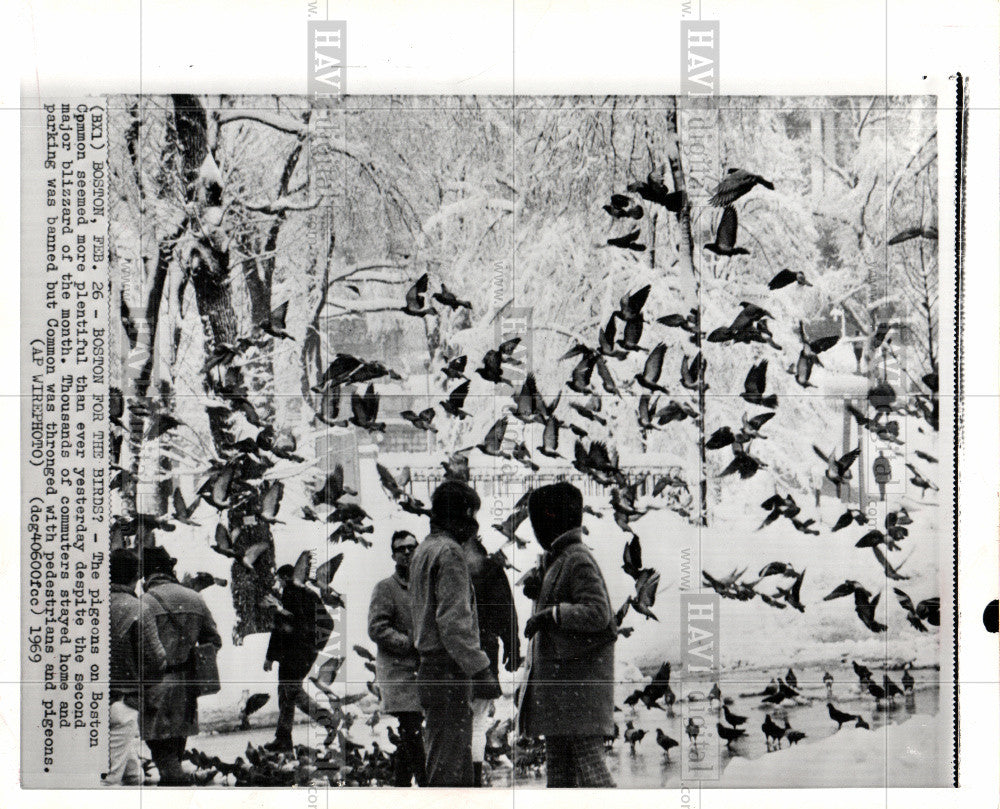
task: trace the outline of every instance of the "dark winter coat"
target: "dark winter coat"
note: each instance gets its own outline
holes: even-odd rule
[[[166,667],[159,681],[147,682],[143,708],[142,737],[148,741],[192,736],[198,733],[197,708],[197,693],[191,679],[191,651],[196,644],[209,643],[221,648],[222,642],[210,611],[199,593],[178,583],[172,575],[156,574],[148,579],[142,601],[143,609],[149,609],[155,621],[158,636],[164,650]],[[144,661],[145,672],[152,670]]]
[[[121,700],[134,709],[138,709],[140,704],[140,672],[144,665],[151,669],[145,674],[147,679],[158,677],[166,663],[166,654],[159,640],[155,619],[149,609],[141,603],[134,590],[125,585],[111,583],[110,588],[110,612],[111,624],[110,647],[110,703]]]
[[[421,710],[416,680],[419,663],[419,656],[413,643],[413,628],[408,583],[396,573],[377,584],[373,590],[368,617],[368,635],[377,647],[376,668],[383,712],[394,713]]]
[[[519,728],[530,736],[604,736],[613,734],[614,664],[614,643],[617,636],[617,628],[605,581],[593,556],[582,542],[580,528],[556,538],[545,558],[542,585],[533,609],[536,614],[558,605],[558,626],[544,626],[530,641],[527,683],[520,696]]]
[[[282,593],[282,607],[292,615],[288,616],[277,613],[266,653],[266,659],[279,663],[279,675],[281,679],[301,681],[307,675],[319,652],[325,647],[333,628],[333,620],[318,596],[308,588],[290,583],[284,586]]]
[[[489,658],[492,673],[495,679],[499,674],[499,646],[502,641],[505,652],[516,661],[520,655],[520,641],[516,611],[511,587],[502,564],[489,556],[481,541],[476,538],[468,541],[462,547],[467,563],[475,594],[480,635],[480,646]]]

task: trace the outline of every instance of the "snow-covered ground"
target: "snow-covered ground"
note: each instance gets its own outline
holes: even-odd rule
[[[702,736],[699,751],[719,763],[701,783],[703,787],[844,786],[867,787],[944,785],[949,777],[950,716],[936,711],[939,695],[934,672],[918,673],[914,699],[901,700],[893,710],[876,709],[870,696],[858,694],[857,681],[838,669],[834,697],[839,708],[864,716],[872,730],[856,729],[851,723],[840,730],[828,716],[823,687],[803,687],[813,698],[803,704],[776,709],[752,698],[724,689],[730,711],[747,717],[747,735],[728,750],[716,740]],[[623,710],[614,715],[621,731],[628,720],[647,733],[633,750],[619,737],[607,754],[607,763],[617,786],[632,788],[679,787],[682,777],[682,759],[692,751],[683,729],[686,715],[701,715],[709,726],[714,725],[719,710],[703,703],[676,707],[673,716],[656,709]],[[273,727],[261,725],[248,732],[207,733],[189,740],[188,746],[230,760],[243,754],[248,743],[261,744],[273,738]],[[367,725],[374,703],[364,703],[348,710],[358,716],[348,732],[353,742],[367,745],[376,740],[383,749],[392,750],[386,731],[396,720],[385,716],[373,727]],[[784,741],[781,750],[767,752],[761,727],[766,712],[780,724],[787,718],[792,728],[807,734],[794,748]],[[292,731],[296,742],[317,746],[325,735],[325,730],[302,723]],[[500,762],[489,776],[492,787],[509,787],[514,777],[508,764]],[[544,771],[518,775],[517,787],[537,788],[545,786]],[[515,716],[509,693],[495,703],[495,721]],[[682,744],[666,755],[656,742],[657,728]],[[627,678],[637,674],[620,664],[619,676]],[[631,686],[621,685],[615,699],[620,702]]]
[[[846,727],[830,736],[812,744],[803,743],[774,752],[758,760],[735,759],[724,769],[719,787],[772,787],[786,785],[790,782],[809,787],[841,787],[846,786],[899,787],[941,786],[948,783],[950,776],[949,755],[941,755],[941,749],[950,743],[950,723],[939,713],[935,716],[917,715],[900,724],[888,724],[879,729],[869,730]]]

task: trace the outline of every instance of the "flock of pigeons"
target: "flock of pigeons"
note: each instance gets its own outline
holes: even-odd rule
[[[792,608],[800,612],[806,611],[800,593],[806,570],[797,571],[791,563],[774,561],[762,567],[753,580],[744,580],[746,568],[719,577],[702,570],[703,583],[723,598],[748,602],[759,596],[764,603],[775,609]],[[884,531],[873,528],[859,538],[854,547],[871,549],[887,579],[899,581],[909,578],[900,572],[902,565],[892,566],[884,551],[899,551],[899,543],[909,535],[907,525],[912,523],[906,508],[902,507],[886,514]],[[853,595],[857,617],[867,629],[876,634],[887,631],[887,625],[875,619],[881,593],[874,595],[856,580],[846,579],[821,600],[829,601]],[[940,627],[940,597],[932,596],[916,602],[900,587],[892,587],[908,622],[920,632],[928,632],[928,625]],[[814,519],[802,520],[798,518],[800,509],[791,495],[780,496],[776,493],[760,504],[768,513],[760,527],[768,526],[781,518],[789,519],[797,531],[810,535],[819,535],[819,531],[813,528]],[[832,526],[831,534],[855,525],[863,526],[869,523],[867,515],[858,509],[848,508]],[[769,593],[757,588],[765,580],[773,581],[775,577],[783,577],[785,586],[778,585]]]
[[[806,732],[792,728],[785,708],[790,705],[801,706],[812,704],[814,697],[804,693],[793,669],[789,668],[783,677],[776,677],[760,692],[739,695],[743,697],[760,697],[759,709],[766,711],[761,727],[768,753],[780,749],[783,741],[794,745],[806,738]],[[875,681],[872,670],[856,661],[851,662],[858,679],[860,691],[875,697],[875,710],[893,710],[897,696],[913,700],[915,684],[910,661],[904,664],[900,686],[884,671],[881,683]],[[691,695],[690,700],[704,700],[717,715],[716,728],[718,737],[729,751],[748,734],[748,716],[737,714],[732,707],[734,699],[724,696],[717,682],[705,695]],[[647,709],[662,709],[668,717],[673,717],[677,697],[670,685],[670,663],[663,663],[645,686],[634,690],[623,702],[634,714],[640,703]],[[839,731],[844,724],[870,730],[872,726],[860,715],[839,710],[833,703],[834,677],[827,670],[822,679],[826,694],[828,715]],[[635,727],[635,719],[627,719],[622,737],[632,753],[647,734],[646,729]],[[705,728],[703,719],[691,716],[682,728],[696,750]],[[670,762],[670,751],[680,743],[657,726],[655,733],[657,743],[664,751],[666,760]],[[613,734],[605,738],[606,750],[611,750],[620,733],[617,723]]]
[[[245,754],[230,762],[191,747],[183,757],[194,766],[193,779],[198,785],[284,786],[325,784],[343,786],[375,786],[390,784],[400,739],[392,725],[386,727],[388,741],[394,749],[384,749],[377,739],[365,745],[351,739],[348,731],[361,716],[342,709],[367,697],[364,692],[340,698],[330,687],[344,658],[328,660],[312,680],[329,698],[337,723],[320,746],[296,745],[292,752],[273,752],[248,742]],[[760,698],[759,709],[766,712],[761,727],[768,753],[780,749],[785,740],[792,746],[807,737],[805,732],[791,727],[785,707],[811,705],[816,697],[806,694],[791,667],[783,676],[774,677],[762,691],[739,696]],[[494,718],[486,734],[485,760],[493,771],[507,769],[517,778],[540,776],[544,769],[545,753],[543,741],[515,735],[513,717]],[[648,731],[636,726],[635,716],[640,704],[649,711],[664,710],[667,717],[673,717],[678,699],[670,685],[671,665],[665,661],[642,687],[636,689],[622,701],[633,717],[626,720],[623,733],[616,722],[613,733],[605,738],[605,750],[611,752],[620,737],[633,755]],[[861,691],[875,697],[875,709],[892,710],[897,697],[913,699],[915,683],[909,662],[904,665],[900,686],[885,671],[878,683],[871,668],[852,660]],[[728,752],[737,753],[735,746],[748,736],[748,716],[733,711],[734,699],[724,695],[717,683],[702,697],[716,716],[716,731]],[[839,731],[846,723],[862,729],[872,729],[863,716],[838,709],[832,701],[834,677],[826,671],[821,679],[825,687],[827,712]],[[269,702],[268,693],[245,694],[240,713],[240,729],[250,729],[249,717]],[[705,720],[690,718],[681,726],[693,749],[706,742]],[[654,739],[670,763],[670,752],[681,743],[656,726]],[[354,649],[374,676],[374,657],[368,649],[357,645]],[[383,719],[375,706],[363,721],[373,732]],[[377,688],[372,680],[368,690],[377,697]],[[147,773],[153,766],[146,760]]]
[[[686,480],[674,473],[635,473],[622,469],[603,408],[604,396],[621,397],[623,390],[638,392],[636,419],[643,437],[674,422],[702,420],[695,395],[708,390],[703,340],[717,345],[759,344],[781,353],[768,324],[775,319],[762,305],[744,301],[730,323],[703,333],[699,308],[652,317],[645,311],[652,286],[625,293],[592,344],[574,343],[560,359],[576,361],[562,390],[547,401],[530,372],[519,383],[518,337],[487,350],[474,372],[482,381],[511,388],[512,403],[477,444],[458,450],[443,464],[446,477],[469,480],[469,453],[514,460],[532,472],[540,470],[536,455],[570,461],[572,467],[609,491],[611,518],[626,537],[622,569],[634,582],[634,591],[616,612],[621,634],[633,632],[624,622],[630,609],[652,621],[660,573],[643,565],[641,540],[631,525],[653,509],[668,508],[690,518],[693,503]],[[177,488],[172,495],[173,515],[114,519],[112,545],[146,544],[153,528],[172,532],[177,524],[193,525],[202,502],[219,516],[212,549],[259,578],[264,609],[282,610],[274,591],[274,555],[269,541],[240,538],[252,526],[278,524],[285,484],[267,473],[280,462],[303,463],[292,434],[272,427],[273,413],[259,412],[231,364],[267,339],[295,339],[286,329],[287,301],[256,325],[259,331],[230,345],[214,345],[203,371],[213,382],[206,408],[219,451],[190,503]],[[299,748],[291,759],[248,747],[246,758],[227,764],[191,751],[197,768],[243,784],[261,778],[293,783],[321,772],[337,783],[371,783],[384,777],[389,756],[379,749],[361,750],[343,734],[333,754]],[[375,381],[402,377],[381,363],[338,352],[311,387],[313,410],[320,423],[384,433]],[[741,399],[760,412],[744,413],[739,425],[721,425],[706,438],[706,451],[729,449],[733,456],[720,474],[750,478],[767,465],[752,449],[779,408],[778,396],[767,388],[768,358],[760,358],[746,373]],[[339,465],[324,479],[300,518],[333,525],[329,540],[371,546],[372,518],[355,502]],[[784,562],[771,562],[751,581],[743,581],[744,570],[717,578],[703,570],[704,583],[725,598],[747,601],[759,596],[771,608],[805,610],[801,589],[805,573]],[[898,441],[897,412],[929,419],[938,381],[936,372],[922,377],[929,393],[900,405],[892,387],[883,379],[869,391],[870,417],[847,405],[858,424],[885,439]],[[737,245],[738,221],[734,202],[758,186],[773,191],[772,182],[742,169],[732,169],[714,189],[709,203],[723,209],[713,240],[703,248],[722,258],[749,253]],[[439,414],[461,421],[473,415],[465,409],[471,385],[468,356],[455,356],[440,369],[446,383],[456,383],[435,407],[399,414],[420,431],[437,432]],[[641,221],[645,209],[630,194],[673,213],[683,210],[684,193],[667,189],[661,170],[613,195],[604,209],[613,220]],[[473,308],[442,283],[433,293],[426,273],[407,290],[400,312],[415,319]],[[884,531],[872,528],[858,540],[858,548],[870,548],[889,579],[906,580],[886,554],[899,550],[911,519],[902,508],[887,515]],[[692,358],[682,352],[677,380],[685,393],[671,394],[664,377],[667,342],[646,349],[641,342],[649,324],[685,332],[698,349]],[[312,556],[307,551],[295,564],[295,581],[316,591],[328,606],[343,606],[343,597],[331,584],[344,555],[339,553],[312,571]],[[838,341],[838,335],[810,337],[800,319],[798,357],[786,367],[799,386],[808,389],[814,368]],[[804,535],[818,535],[814,519],[805,519],[791,494],[775,494],[761,504],[766,513],[761,529],[783,518]],[[403,512],[427,515],[426,505],[411,495],[409,469],[394,473],[379,463],[380,484]],[[122,441],[127,432],[121,391],[111,391],[113,488],[124,487],[133,472],[119,465]],[[880,597],[849,579],[824,599],[854,596],[858,618],[874,633],[887,629],[874,618]],[[141,407],[148,440],[190,427],[152,403],[130,403],[131,416]],[[939,601],[931,597],[915,603],[903,590],[893,588],[910,624],[922,631],[939,624]],[[837,488],[850,480],[858,449],[840,456],[816,447],[827,477]],[[494,528],[511,544],[527,547],[517,531],[528,515],[524,497]],[[670,694],[668,663],[634,698],[648,706]],[[802,272],[783,269],[768,282],[769,292],[811,285]],[[332,660],[317,682],[338,709],[361,695],[337,697],[329,687],[340,664]],[[515,745],[515,769],[536,766],[541,754],[529,739]],[[609,246],[634,252],[645,250],[638,227],[606,241]],[[537,445],[508,437],[510,419],[541,429]],[[764,730],[769,742],[797,741],[795,731],[775,725],[768,716]],[[728,745],[740,738],[738,717],[722,706],[728,725],[718,724]],[[838,531],[869,522],[864,513],[849,508],[831,530]],[[227,582],[201,571],[185,580],[197,590]],[[134,346],[137,331],[122,300],[126,336]],[[911,464],[912,482],[923,490],[936,487]],[[885,341],[890,327],[883,323],[870,340],[872,351]],[[642,731],[628,726],[624,738],[634,746],[642,737]],[[786,582],[768,593],[757,586],[779,576]],[[659,730],[656,741],[667,751],[677,744]],[[572,435],[572,456],[561,455],[566,430]],[[622,368],[636,354],[643,359],[633,373]],[[888,679],[882,686],[870,681],[873,696],[880,687],[890,699]],[[260,707],[246,702],[242,719]],[[494,727],[495,749],[506,745]],[[231,509],[239,509],[239,520],[225,519]],[[510,567],[501,549],[494,554]]]

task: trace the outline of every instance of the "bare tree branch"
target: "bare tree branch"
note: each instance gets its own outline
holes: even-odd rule
[[[390,263],[378,263],[374,264],[355,266],[336,276],[330,277],[325,281],[328,287],[335,283],[351,278],[361,272],[379,269],[389,269],[402,271],[406,269],[405,265],[394,264]]]
[[[878,97],[873,97],[869,106],[862,117],[856,130],[856,137],[860,139],[863,130],[870,114],[875,107],[878,100]]]
[[[936,132],[932,132],[920,146],[916,149],[902,169],[898,173],[890,184],[890,190],[887,199],[887,209],[891,207],[900,183],[905,176],[907,171],[924,150],[932,141],[936,139]]]
[[[347,310],[351,313],[360,314],[368,313],[378,311],[391,311],[400,312],[402,308],[401,302],[397,300],[389,298],[366,298],[363,305],[359,306],[360,301],[328,299],[327,306],[332,306],[340,309]]]
[[[857,176],[846,171],[827,157],[827,155],[820,151],[813,150],[812,155],[819,158],[829,170],[839,177],[850,188],[854,188],[857,184],[858,180]]]
[[[325,317],[330,318],[357,315],[393,312],[398,313],[401,307],[397,306],[366,307],[362,308],[346,308],[342,311],[326,314]],[[330,301],[329,304],[334,305],[340,305]]]
[[[287,198],[280,198],[270,202],[258,203],[252,203],[244,202],[243,207],[251,211],[274,215],[283,214],[290,211],[304,211],[311,210],[317,207],[322,201],[321,199],[309,200],[295,200]]]
[[[504,199],[489,197],[485,192],[481,193],[446,204],[424,222],[422,230],[425,234],[449,217],[466,215],[477,208],[484,207],[488,209],[495,209],[511,213],[515,210],[512,202]]]
[[[239,109],[241,110],[224,110],[215,112],[215,117],[220,125],[246,120],[257,122],[286,133],[296,135],[305,136],[310,132],[307,124],[292,117],[256,110]]]

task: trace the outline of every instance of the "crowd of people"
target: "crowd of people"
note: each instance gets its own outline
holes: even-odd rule
[[[395,786],[482,786],[488,722],[495,700],[500,697],[499,666],[513,673],[524,667],[516,693],[518,735],[545,740],[547,786],[614,786],[604,758],[604,737],[613,733],[614,645],[618,629],[603,575],[582,538],[583,495],[578,488],[564,481],[533,490],[527,503],[530,523],[543,554],[521,582],[534,607],[524,627],[526,655],[522,651],[513,594],[502,562],[487,552],[479,538],[479,495],[464,481],[446,480],[431,495],[430,534],[422,541],[408,531],[396,531],[390,542],[395,571],[374,586],[368,616],[368,634],[377,647],[375,666],[382,711],[398,719],[398,740],[392,781]],[[103,780],[110,784],[141,784],[139,738],[146,742],[162,786],[191,783],[181,764],[187,738],[198,733],[196,685],[191,659],[197,646],[222,644],[213,619],[200,593],[179,583],[174,572],[176,561],[160,546],[142,550],[118,549],[111,554],[111,672],[110,767]],[[266,749],[290,753],[296,706],[328,731],[327,743],[334,740],[338,723],[332,712],[310,696],[302,685],[333,630],[333,621],[317,594],[295,583],[292,565],[276,570],[282,593],[263,668],[278,667],[278,718],[275,738]],[[143,598],[135,593],[141,578]]]
[[[110,784],[139,785],[144,776],[139,757],[139,737],[145,742],[158,772],[160,785],[186,785],[191,781],[180,763],[187,738],[198,733],[197,701],[199,686],[193,675],[192,656],[196,645],[206,644],[221,648],[222,642],[209,609],[198,592],[179,583],[175,574],[176,559],[160,546],[143,548],[142,561],[133,549],[115,549],[110,556],[110,601],[111,623],[110,663],[110,767],[103,780]],[[143,579],[143,599],[136,595],[136,584]]]
[[[411,533],[399,532],[391,540],[396,572],[375,587],[369,617],[369,635],[378,647],[377,672],[385,710],[398,716],[405,753],[396,756],[395,785],[481,786],[487,720],[493,701],[500,696],[499,664],[513,672],[523,665],[513,596],[501,563],[489,556],[478,538],[480,498],[467,483],[452,480],[443,482],[432,495],[429,537],[419,544]],[[545,738],[548,786],[614,786],[604,758],[604,737],[612,733],[614,654],[617,626],[604,579],[594,558],[582,541],[583,498],[580,490],[568,483],[556,483],[533,491],[528,502],[529,520],[545,555],[524,580],[525,593],[535,604],[523,632],[528,641],[526,673],[517,694],[519,735]]]

